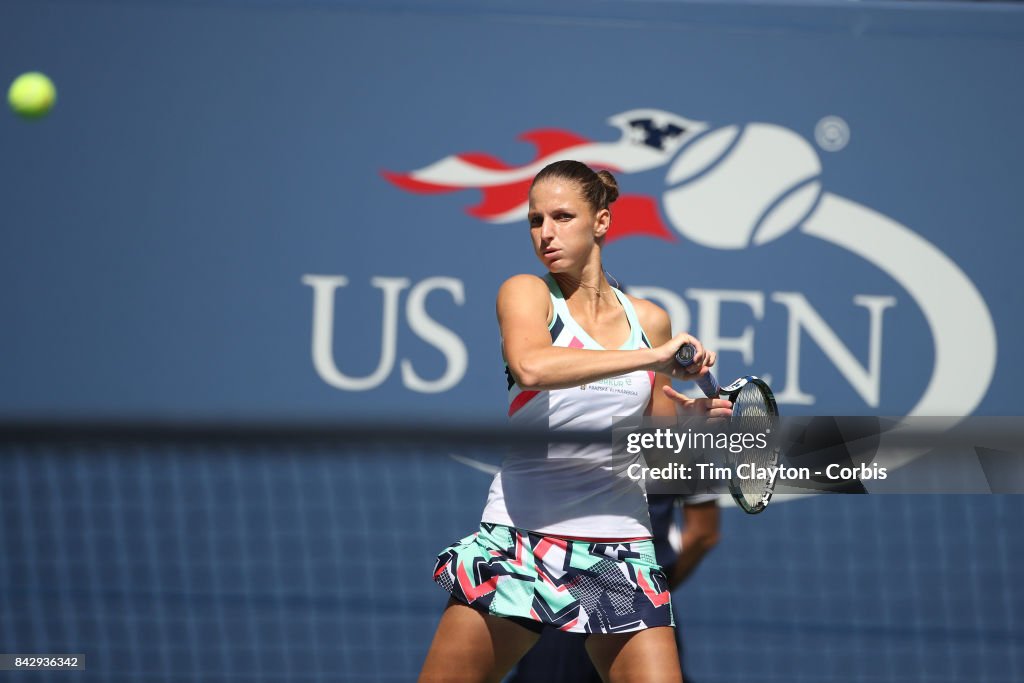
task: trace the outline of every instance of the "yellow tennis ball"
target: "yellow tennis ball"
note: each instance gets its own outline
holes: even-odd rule
[[[8,101],[13,111],[25,118],[34,119],[43,117],[50,111],[56,100],[56,90],[54,84],[46,75],[39,72],[28,72],[17,77],[12,83],[8,92]]]

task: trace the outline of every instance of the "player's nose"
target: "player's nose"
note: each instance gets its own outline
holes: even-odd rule
[[[550,241],[554,236],[554,230],[555,222],[549,217],[545,217],[541,227],[541,236],[543,240]]]

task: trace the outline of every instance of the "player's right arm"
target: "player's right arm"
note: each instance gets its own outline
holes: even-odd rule
[[[594,350],[553,347],[548,325],[553,314],[548,287],[541,278],[531,275],[516,275],[505,282],[499,290],[497,301],[497,313],[505,358],[513,377],[523,390],[546,390],[573,387],[638,370],[652,370],[683,379],[691,378],[674,361],[675,351],[685,342],[695,343],[703,361],[703,350],[696,339],[687,334],[676,335],[667,343],[651,349],[623,350]],[[702,364],[694,363],[698,371]]]

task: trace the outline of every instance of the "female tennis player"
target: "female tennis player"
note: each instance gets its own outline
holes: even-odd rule
[[[547,627],[585,635],[587,651],[604,681],[681,682],[668,581],[655,559],[645,493],[639,484],[612,472],[610,444],[548,444],[540,449],[510,452],[491,486],[479,530],[440,553],[433,578],[451,594],[421,672],[420,681],[499,681]],[[517,275],[504,282],[497,296],[497,312],[508,378],[510,423],[538,429],[609,430],[615,416],[675,415],[677,406],[688,413],[722,417],[731,414],[731,403],[722,399],[690,399],[670,388],[670,379],[693,380],[713,365],[716,357],[689,334],[672,335],[668,315],[655,304],[624,294],[609,284],[601,262],[602,243],[613,221],[609,206],[619,195],[613,176],[575,161],[559,161],[544,168],[534,179],[529,192],[529,227],[535,253],[548,271],[547,276]],[[697,348],[693,364],[682,369],[673,354],[687,341]]]

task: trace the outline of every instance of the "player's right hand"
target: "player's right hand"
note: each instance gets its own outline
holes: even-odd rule
[[[654,348],[657,360],[653,371],[684,381],[694,381],[701,375],[706,373],[708,368],[713,366],[717,357],[717,353],[705,349],[698,339],[687,333],[681,333],[676,335],[666,343]],[[686,343],[692,344],[695,350],[692,362],[687,366],[683,367],[676,361],[675,354]]]

